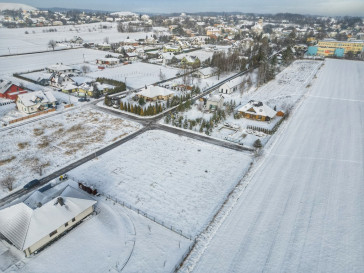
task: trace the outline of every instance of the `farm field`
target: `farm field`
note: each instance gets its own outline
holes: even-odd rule
[[[262,164],[248,183],[246,190],[241,193],[230,213],[212,238],[180,272],[339,272],[364,272],[363,246],[364,230],[363,198],[364,192],[364,134],[364,95],[362,87],[364,83],[364,62],[328,59],[308,91],[307,98],[300,104],[291,117],[289,123],[270,149],[265,152]]]
[[[75,65],[84,63],[84,61],[89,62],[94,62],[97,58],[101,58],[108,54],[107,52],[93,49],[79,48],[81,49],[75,49],[63,51],[58,51],[25,55],[18,56],[2,57],[1,60],[2,65],[0,68],[0,76],[6,75],[9,76],[15,73],[27,72],[38,69],[43,69],[49,65],[53,65],[57,63],[62,63],[65,65]]]
[[[117,28],[117,23],[110,23],[104,22],[102,23],[97,23],[74,26],[70,25],[30,28],[15,28],[17,29],[0,28],[0,55],[10,54],[14,54],[50,50],[48,46],[49,40],[62,41],[71,39],[75,36],[79,36],[86,42],[103,43],[104,39],[108,36],[110,43],[115,43],[124,40],[128,37],[131,39],[145,39],[146,35],[150,36],[155,32],[118,33]],[[168,31],[164,28],[154,28],[154,30],[162,33]],[[57,32],[43,32],[50,29],[57,29]],[[106,29],[102,28],[104,26],[108,27]],[[25,34],[26,30],[29,34]]]
[[[138,209],[163,222],[168,226],[172,226],[188,236],[194,236],[201,231],[221,205],[225,197],[244,175],[250,165],[251,159],[248,155],[188,138],[161,131],[147,131],[141,135],[93,160],[71,171],[70,175],[76,179],[93,185],[101,191],[129,204]]]
[[[113,202],[102,197],[96,198],[98,214],[92,216],[37,254],[26,259],[22,252],[5,242],[0,242],[0,272],[20,272],[24,273],[37,272],[113,272],[119,272],[123,268],[122,272],[150,272],[151,267],[155,273],[171,272],[191,243],[191,241]],[[75,188],[79,186],[72,181],[66,182]],[[67,184],[62,183],[55,188],[64,188]]]
[[[117,118],[99,111],[90,109],[90,107],[85,107],[82,109],[77,109],[37,121],[18,127],[1,131],[0,134],[2,141],[0,148],[0,179],[7,177],[12,177],[15,179],[14,188],[20,187],[33,179],[54,171],[103,147],[132,133],[142,127],[139,124]],[[8,193],[7,189],[2,188],[0,191],[0,197]]]

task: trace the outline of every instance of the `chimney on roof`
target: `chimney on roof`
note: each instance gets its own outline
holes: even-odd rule
[[[64,200],[62,197],[58,197],[56,202],[55,205],[60,204],[61,206],[65,205]]]

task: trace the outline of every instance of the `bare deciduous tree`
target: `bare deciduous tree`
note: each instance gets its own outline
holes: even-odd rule
[[[14,190],[13,189],[13,183],[15,182],[15,178],[14,177],[9,175],[9,176],[6,177],[1,180],[0,183],[2,187],[8,189],[10,191]]]
[[[54,50],[56,46],[56,44],[57,44],[55,40],[50,40],[48,43],[48,47],[53,49]]]
[[[90,67],[86,65],[83,65],[81,68],[81,70],[83,73],[84,74],[88,73],[89,71],[90,73]]]

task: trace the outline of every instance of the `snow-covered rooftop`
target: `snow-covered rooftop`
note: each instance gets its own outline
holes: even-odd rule
[[[48,102],[50,103],[55,102],[57,101],[52,92],[50,91],[33,91],[35,92],[30,92],[25,94],[21,94],[18,96],[18,100],[21,101],[24,106],[31,106],[37,104],[37,99],[39,99],[43,102]]]
[[[272,109],[268,106],[262,102],[258,101],[251,100],[246,104],[239,108],[238,109],[239,112],[251,113],[252,114],[264,116],[269,116],[267,117],[273,118],[277,113],[276,111]]]
[[[168,96],[174,94],[174,91],[167,89],[163,87],[150,85],[143,88],[136,94],[138,95],[149,98],[154,98],[160,96]]]
[[[80,192],[71,186],[67,186],[60,195],[40,207],[33,210],[24,203],[20,203],[4,209],[0,211],[0,232],[19,249],[24,250],[31,246],[79,214],[95,204],[95,200],[91,199],[85,194]],[[63,205],[59,204],[62,202],[57,202],[59,197],[62,197]]]

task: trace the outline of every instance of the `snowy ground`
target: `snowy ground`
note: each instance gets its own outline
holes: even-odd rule
[[[100,196],[97,200],[97,209],[100,213],[91,217],[76,227],[36,255],[26,259],[23,253],[3,241],[0,241],[0,272],[76,272],[119,272],[123,268],[122,272],[171,272],[191,243],[191,241],[141,216],[136,213]],[[58,186],[65,187],[64,183]]]
[[[42,172],[42,176],[53,171],[78,159],[139,129],[141,126],[133,122],[126,121],[98,111],[86,107],[57,115],[18,127],[0,132],[2,143],[0,147],[0,179],[9,176],[13,176],[16,180],[14,187],[21,187],[32,179],[40,177],[39,166],[43,165]],[[0,196],[4,196],[8,191],[1,188]]]
[[[75,49],[63,51],[58,51],[25,55],[19,56],[2,57],[1,60],[0,72],[0,76],[5,75],[11,75],[14,73],[28,72],[33,70],[42,69],[48,66],[53,65],[57,63],[62,63],[65,65],[76,65],[81,64],[85,62],[94,62],[98,58],[102,58],[109,54],[108,52],[92,49],[80,48],[82,49]]]
[[[120,81],[125,81],[125,77],[127,86],[135,89],[144,87],[145,85],[149,85],[161,81],[160,72],[161,72],[165,75],[166,79],[170,78],[175,77],[179,70],[174,68],[162,66],[146,63],[139,62],[135,62],[128,65],[119,66],[114,68],[108,68],[95,72],[88,73],[87,76],[94,78],[103,77]]]
[[[229,150],[220,147],[161,131],[147,131],[141,135],[103,155],[96,160],[91,161],[71,171],[70,175],[76,179],[89,183],[102,191],[124,201],[158,219],[162,220],[165,224],[181,230],[187,235],[194,236],[200,232],[221,205],[225,197],[243,176],[249,166],[251,159],[243,153]]]
[[[73,25],[60,26],[55,26],[31,28],[18,28],[12,29],[4,28],[0,28],[0,55],[4,55],[9,54],[9,49],[11,54],[49,50],[48,43],[51,40],[59,41],[70,40],[75,36],[79,36],[86,42],[103,43],[105,38],[109,38],[110,43],[116,43],[124,40],[128,37],[131,39],[145,39],[146,35],[153,35],[153,32],[119,33],[116,28],[118,23],[108,23],[105,22],[99,23],[71,26]],[[43,30],[47,30],[49,29],[57,29],[57,32],[43,32]],[[166,32],[166,28],[154,28],[159,31]],[[100,28],[100,26],[107,26],[107,29]],[[24,34],[27,30],[30,34]]]
[[[346,272],[364,272],[364,216],[363,212],[364,150],[364,95],[362,87],[364,83],[364,62],[328,59],[309,89],[308,97],[297,108],[283,132],[277,138],[262,160],[262,164],[253,175],[245,191],[237,197],[235,205],[206,248],[199,249],[202,256],[193,272]],[[194,260],[185,268],[181,272],[190,272],[198,260]]]

